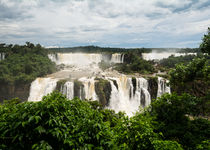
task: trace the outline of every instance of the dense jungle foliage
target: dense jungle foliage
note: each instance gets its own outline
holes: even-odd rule
[[[150,74],[155,72],[154,63],[155,62],[149,61],[142,59],[142,53],[140,51],[138,52],[131,51],[129,52],[124,53],[124,61],[125,62],[116,64],[103,61],[102,60],[99,64],[99,67],[103,70],[113,67],[112,68],[122,73],[127,74],[139,73],[142,74]]]
[[[188,103],[189,100],[194,101],[194,97],[187,95],[180,96],[174,95],[165,95],[153,103],[150,108],[143,113],[136,113],[136,115],[130,118],[129,118],[122,113],[115,114],[114,111],[102,108],[102,106],[95,101],[83,101],[76,98],[69,100],[64,96],[56,92],[44,97],[42,101],[34,103],[35,102],[28,102],[18,103],[18,99],[14,99],[6,102],[0,106],[0,149],[84,149],[119,149],[160,150],[177,150],[188,149],[197,150],[209,148],[210,126],[210,122],[204,119],[198,119],[190,120],[185,114],[190,114],[194,107],[193,103]]]
[[[19,45],[9,45],[1,44],[0,47],[0,52],[4,52],[6,55],[6,59],[1,61],[0,62],[0,83],[3,84],[12,84],[29,83],[31,82],[37,77],[43,76],[52,72],[55,71],[55,64],[51,62],[51,60],[47,57],[48,51],[39,45],[40,44],[35,45],[29,42],[26,42],[26,45],[21,46]]]
[[[175,68],[176,65],[180,63],[181,63],[185,65],[189,63],[191,60],[192,62],[192,59],[199,57],[195,55],[176,56],[172,55],[167,58],[165,58],[159,61],[158,63],[161,67],[165,67],[166,69]]]
[[[208,53],[210,56],[210,28],[209,26],[207,33],[208,34],[205,34],[202,40],[203,40],[203,41],[200,46],[201,51],[204,53]]]
[[[118,64],[113,68],[119,71],[120,72],[130,74],[130,73],[134,73],[147,74],[154,73],[155,69],[154,70],[153,63],[150,61],[149,61],[142,59],[141,54],[142,53],[128,52],[126,53],[125,54],[124,63],[120,64]]]

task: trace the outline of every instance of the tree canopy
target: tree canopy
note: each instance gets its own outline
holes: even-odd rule
[[[42,101],[33,103],[34,102],[28,102],[18,103],[16,99],[10,101],[0,106],[0,149],[136,149],[145,150],[162,149],[163,145],[165,150],[173,149],[182,150],[181,145],[174,141],[163,140],[161,134],[155,132],[155,128],[152,123],[153,121],[151,117],[145,114],[137,114],[130,119],[122,113],[116,114],[113,111],[101,108],[99,104],[95,102],[89,102],[80,100],[76,98],[72,100],[69,100],[64,96],[56,92],[44,97]]]
[[[39,44],[35,45],[29,42],[26,42],[26,45],[21,45],[23,46],[17,45],[8,45],[2,44],[0,48],[0,51],[4,52],[6,56],[5,60],[0,61],[0,83],[3,84],[11,84],[28,83],[32,82],[36,77],[44,76],[45,75],[51,73],[55,70],[55,64],[47,57],[48,51],[39,45]]]
[[[200,46],[201,51],[204,53],[208,53],[210,56],[210,27],[208,27],[208,29],[207,34],[205,34],[202,40],[202,42]]]

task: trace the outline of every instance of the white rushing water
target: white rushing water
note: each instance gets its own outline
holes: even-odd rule
[[[170,94],[171,93],[170,86],[166,84],[170,83],[169,82],[169,81],[161,77],[158,77],[158,88],[157,97],[159,97],[165,93],[169,93]]]
[[[30,91],[28,101],[41,101],[43,96],[44,96],[54,91],[56,87],[57,79],[47,78],[37,78],[36,80],[31,83]]]
[[[166,58],[167,58],[172,55],[176,56],[175,57],[179,56],[190,55],[198,55],[195,53],[183,53],[169,52],[162,52],[160,53],[154,52],[150,53],[142,53],[142,55],[143,59],[148,60],[160,60]]]
[[[73,65],[78,66],[84,66],[89,65],[93,63],[97,63],[101,62],[102,58],[102,55],[100,54],[93,54],[77,53],[57,53],[57,58],[56,63],[59,64]]]
[[[115,54],[112,54],[111,58],[111,62],[116,63],[123,63],[124,61],[124,54],[117,53],[113,53]]]
[[[0,61],[5,59],[5,53],[0,53]]]
[[[142,78],[136,78],[136,85],[133,85],[132,80],[131,78],[127,78],[126,76],[122,76],[118,78],[107,78],[110,82],[112,90],[111,93],[110,102],[108,108],[115,110],[116,112],[123,111],[129,116],[131,116],[138,110],[140,106],[144,108],[144,107],[149,106],[151,102],[151,98],[150,94],[148,90],[148,82],[146,79]],[[115,80],[117,84],[117,87],[114,83]],[[135,92],[134,90],[135,87]]]
[[[141,78],[132,78],[122,75],[118,77],[104,77],[104,79],[109,81],[111,88],[110,98],[108,101],[107,108],[115,110],[116,112],[123,111],[129,116],[132,116],[139,108],[139,107],[143,108],[149,106],[151,102],[151,96],[149,92],[148,82],[145,78],[139,77]],[[32,82],[30,91],[30,95],[27,101],[41,101],[42,97],[54,91],[56,87],[57,79],[47,78],[38,78]],[[87,78],[89,77],[83,77],[77,80],[82,83],[83,86],[78,87],[77,91],[79,91],[79,95],[77,95],[80,99],[95,100],[99,100],[96,93],[95,84],[95,77]],[[62,85],[60,90],[62,94],[66,95],[67,99],[72,99],[75,97],[74,92],[74,81],[68,81]],[[166,85],[168,81],[158,76],[158,86],[157,97],[159,97],[165,93],[170,93],[170,87]]]
[[[61,88],[61,93],[65,95],[67,95],[65,96],[69,99],[73,99],[74,97],[74,83],[73,82],[69,82],[69,81],[65,83]]]
[[[103,60],[108,61],[115,63],[123,63],[124,59],[124,54],[117,53],[111,54],[111,60],[104,60],[106,58],[102,56],[104,55],[103,54],[95,53],[57,53],[55,54],[49,54],[48,57],[54,62],[58,65],[61,64],[70,65],[74,65],[80,67],[86,66],[92,64],[97,64]]]
[[[95,91],[95,82],[94,77],[90,78],[82,77],[84,78],[80,78],[79,81],[81,81],[83,83],[84,87],[84,91],[85,99],[90,100],[98,100],[98,98]]]

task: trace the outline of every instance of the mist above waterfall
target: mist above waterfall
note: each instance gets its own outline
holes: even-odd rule
[[[152,49],[152,52],[148,53],[142,53],[142,55],[143,59],[148,60],[153,60],[158,61],[162,59],[167,58],[172,55],[176,57],[178,56],[193,55],[197,55],[197,53],[188,53],[190,52],[186,53],[180,52],[180,49],[170,48],[168,49]]]

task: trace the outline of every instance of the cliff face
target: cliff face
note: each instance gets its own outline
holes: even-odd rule
[[[149,83],[148,89],[151,95],[151,99],[156,99],[157,97],[158,85],[158,81],[157,77],[150,77],[148,80],[148,85]]]
[[[3,102],[3,100],[7,100],[18,97],[19,98],[23,101],[26,101],[28,99],[29,95],[30,88],[30,84],[26,84],[12,85],[4,84],[0,84],[0,102]]]
[[[99,79],[97,83],[96,81],[95,87],[97,96],[98,96],[100,104],[102,104],[104,106],[108,106],[110,98],[111,92],[111,86],[109,81],[103,79]]]

